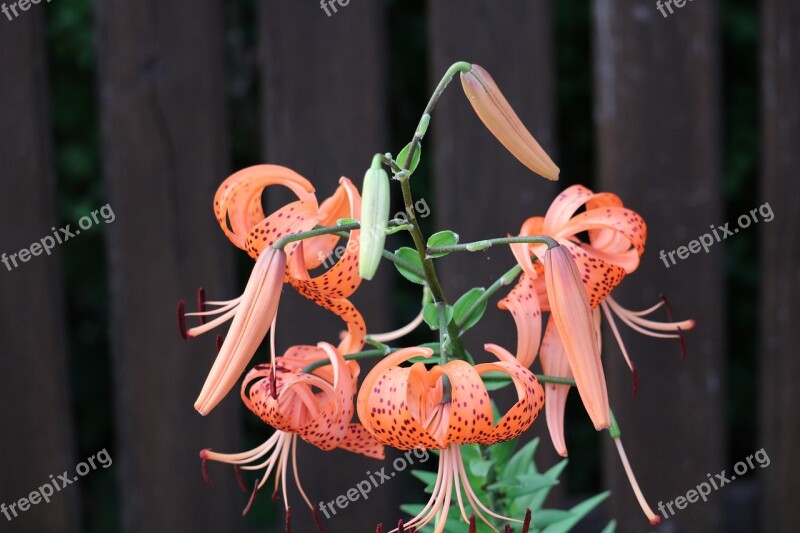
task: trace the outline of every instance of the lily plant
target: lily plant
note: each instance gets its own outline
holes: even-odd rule
[[[569,187],[556,197],[543,217],[526,213],[518,235],[462,243],[451,229],[426,236],[415,214],[412,179],[421,157],[422,142],[438,101],[456,75],[479,119],[512,155],[535,174],[556,181],[560,171],[518,117],[488,72],[478,65],[459,61],[450,67],[433,92],[410,143],[397,153],[374,154],[360,189],[344,176],[332,196],[319,203],[312,182],[286,167],[264,164],[237,171],[221,184],[213,200],[214,213],[225,236],[256,261],[242,295],[228,300],[207,300],[204,290],[198,290],[197,311],[187,312],[185,301],[178,304],[178,325],[183,338],[193,338],[231,322],[227,335],[217,337],[218,352],[194,408],[206,416],[237,384],[269,332],[270,359],[249,369],[241,384],[241,399],[248,409],[275,430],[261,446],[241,453],[200,452],[204,469],[208,460],[258,472],[245,512],[274,472],[274,495],[283,494],[287,532],[291,528],[287,488],[289,475],[322,530],[312,501],[302,487],[297,466],[298,438],[324,451],[339,448],[380,460],[387,445],[404,451],[422,447],[439,455],[436,477],[417,474],[428,482],[429,501],[413,509],[414,517],[401,521],[389,533],[420,530],[453,531],[454,516],[470,531],[509,531],[518,523],[523,532],[538,531],[554,517],[539,511],[542,489],[553,484],[557,474],[540,474],[533,467],[530,446],[513,457],[504,451],[533,424],[543,407],[553,446],[562,457],[568,455],[563,430],[568,391],[575,388],[595,429],[609,430],[634,493],[651,525],[660,521],[643,496],[621,443],[619,428],[611,412],[601,354],[601,320],[604,315],[636,382],[635,366],[622,341],[617,319],[635,331],[654,337],[684,339],[682,333],[694,327],[694,320],[658,322],[647,317],[662,307],[670,314],[665,299],[643,312],[627,310],[610,295],[614,288],[638,267],[648,234],[644,219],[612,193],[595,193],[580,185]],[[382,261],[390,261],[408,281],[422,286],[421,310],[414,322],[393,332],[375,333],[349,298],[365,280],[371,280]],[[282,290],[287,283],[308,300],[342,319],[345,329],[335,344],[315,337],[276,356],[276,324]],[[459,252],[478,253],[494,246],[509,246],[509,268],[489,288],[473,288],[454,301],[443,292],[435,260]],[[461,337],[484,316],[490,299],[513,284],[496,306],[510,313],[518,330],[515,354],[487,339],[483,349],[492,356],[488,362],[476,363]],[[267,215],[262,207],[262,193],[273,185],[288,188],[296,199]],[[437,341],[421,346],[392,346],[425,322],[438,333]],[[504,386],[514,386],[517,401],[505,412],[498,412],[488,393]],[[407,221],[388,218],[393,183],[398,187],[408,214]],[[515,494],[536,494],[525,513],[509,490],[495,491],[501,481],[517,486]],[[384,250],[387,234],[406,232],[414,246]],[[367,375],[360,379],[359,359],[381,358]],[[327,260],[342,239],[347,241],[336,263],[327,269]],[[492,464],[500,478],[490,485],[486,461]],[[487,478],[476,487],[476,470]],[[542,373],[531,370],[538,356]]]

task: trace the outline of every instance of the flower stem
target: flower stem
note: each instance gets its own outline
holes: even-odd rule
[[[472,64],[461,61],[451,65],[435,89],[423,113],[412,140],[403,168],[404,173],[409,170],[414,155],[418,148],[420,143],[426,132],[430,117],[439,99],[450,82],[454,78],[457,73],[470,71]],[[400,176],[400,179],[408,176]]]
[[[522,268],[517,264],[499,278],[488,288],[484,292],[463,315],[462,321],[456,323],[456,326],[459,330],[459,335],[463,332],[463,328],[468,318],[472,316],[476,310],[480,308],[485,302],[503,286],[511,284],[522,271]]]
[[[427,255],[465,251],[475,252],[487,249],[494,245],[499,245],[519,243],[546,244],[549,248],[553,248],[559,245],[557,241],[551,237],[544,235],[539,235],[535,236],[524,236],[508,237],[489,239],[467,243],[446,246],[430,247],[426,250]]]
[[[284,236],[276,241],[273,245],[274,248],[281,250],[288,244],[321,235],[334,234],[339,232],[352,230],[360,228],[360,223],[356,222],[340,225],[335,226],[321,227],[306,231]]]

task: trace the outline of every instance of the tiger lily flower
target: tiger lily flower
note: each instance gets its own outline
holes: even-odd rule
[[[663,305],[669,311],[665,300],[645,311],[631,311],[624,308],[609,295],[626,275],[637,270],[645,245],[647,232],[644,220],[635,212],[624,207],[621,200],[611,193],[595,193],[579,184],[568,188],[555,199],[544,217],[531,217],[523,225],[519,235],[545,234],[554,238],[570,253],[577,267],[592,314],[594,336],[599,347],[601,332],[601,309],[606,318],[634,377],[634,392],[636,388],[636,372],[615,323],[614,314],[633,329],[647,335],[662,338],[680,338],[683,346],[681,332],[694,327],[694,320],[658,322],[645,318]],[[603,391],[605,387],[601,366],[587,368],[570,355],[570,345],[575,341],[562,331],[565,327],[554,308],[553,294],[547,285],[548,271],[545,246],[538,244],[512,244],[511,248],[524,273],[510,294],[499,303],[499,308],[510,310],[518,328],[518,360],[529,366],[536,358],[536,349],[541,354],[543,371],[548,375],[574,379],[588,412],[597,425],[591,410],[594,406],[586,402],[578,375],[588,372],[596,379],[603,379]],[[547,384],[546,389],[546,419],[551,438],[558,454],[567,456],[563,425],[565,404],[570,386]],[[625,459],[621,456],[630,480],[645,513],[650,519],[652,515]],[[552,312],[542,340],[541,312]],[[579,234],[587,232],[589,242],[580,241]],[[575,214],[584,205],[586,211]]]
[[[533,217],[526,220],[519,235],[547,234],[569,250],[578,267],[591,309],[601,309],[606,317],[636,382],[635,368],[622,341],[613,314],[637,331],[651,336],[663,338],[680,338],[681,332],[694,327],[694,320],[661,323],[644,318],[662,306],[664,302],[644,311],[631,311],[624,308],[609,295],[626,275],[637,269],[646,240],[646,226],[643,219],[633,211],[624,207],[619,197],[610,193],[595,193],[579,184],[568,188],[555,199],[544,217]],[[500,302],[499,307],[511,311],[517,325],[519,334],[517,356],[524,365],[531,365],[537,354],[542,334],[541,313],[552,310],[542,278],[545,270],[543,264],[546,247],[540,244],[512,244],[511,249],[524,272],[514,289]],[[589,243],[580,241],[577,236],[584,231],[589,235]],[[596,336],[600,337],[600,321],[595,317]],[[548,350],[558,345],[558,341],[546,342]],[[558,330],[547,327],[550,335],[558,335]],[[584,213],[575,214],[583,206],[587,207]],[[538,259],[535,264],[531,257]]]
[[[461,455],[460,445],[470,443],[489,445],[515,438],[531,425],[544,405],[544,391],[534,375],[499,345],[486,344],[485,349],[497,357],[498,361],[473,366],[462,360],[451,360],[443,366],[436,365],[428,369],[420,361],[408,367],[397,366],[416,356],[430,357],[433,352],[430,348],[416,347],[399,350],[380,361],[364,379],[357,400],[358,415],[365,428],[379,442],[403,450],[419,447],[441,450],[437,479],[431,498],[420,514],[406,523],[404,527],[420,529],[435,519],[435,533],[444,531],[454,486],[463,521],[469,522],[462,500],[462,489],[475,513],[495,531],[485,514],[504,520],[522,522],[494,513],[478,500],[469,484]],[[487,372],[503,372],[512,378],[517,394],[517,401],[496,424],[490,399],[480,375]]]
[[[341,218],[361,219],[361,198],[357,189],[349,179],[342,177],[334,194],[319,204],[314,193],[314,188],[308,180],[290,169],[275,165],[256,165],[239,171],[227,178],[218,189],[214,201],[215,214],[222,230],[233,244],[255,258],[266,248],[284,236],[310,230],[317,225],[332,226]],[[358,253],[360,241],[360,229],[350,232],[343,254],[337,263],[318,276],[311,278],[310,271],[320,266],[333,252],[339,240],[338,235],[324,235],[286,245],[287,263],[285,281],[291,284],[300,294],[343,319],[349,331],[338,347],[345,354],[360,350],[364,344],[366,329],[363,317],[348,299],[360,285],[362,279],[358,274]],[[297,197],[296,201],[289,203],[267,216],[263,212],[261,201],[263,191],[274,184],[286,187]]]
[[[296,486],[314,516],[317,526],[321,529],[315,509],[300,483],[297,467],[296,446],[299,438],[325,451],[340,448],[377,459],[384,459],[383,445],[376,440],[359,424],[351,423],[354,412],[353,401],[359,369],[356,361],[345,361],[340,351],[328,343],[320,343],[316,346],[296,346],[289,348],[282,357],[274,357],[271,363],[258,365],[248,373],[242,385],[241,396],[245,405],[264,422],[275,428],[275,433],[261,445],[249,451],[232,454],[217,453],[206,448],[200,455],[204,462],[215,461],[234,465],[238,469],[264,472],[256,483],[250,500],[244,512],[248,511],[258,490],[263,487],[271,473],[275,471],[275,494],[281,488],[288,520],[290,509],[286,496],[287,473],[290,461]],[[331,365],[321,367],[310,374],[302,373],[304,366],[324,358],[330,359]]]
[[[206,301],[203,289],[198,292],[198,312],[186,313],[184,301],[178,304],[178,323],[183,338],[194,338],[232,319],[232,324],[195,406],[203,416],[211,411],[232,387],[242,373],[266,334],[275,316],[283,283],[288,282],[304,296],[341,317],[349,329],[337,348],[345,354],[359,351],[365,343],[366,327],[362,316],[348,299],[361,283],[357,272],[359,231],[352,231],[341,259],[324,273],[312,278],[308,271],[319,266],[338,242],[339,236],[325,235],[286,245],[285,250],[276,250],[272,245],[283,236],[309,230],[318,224],[333,225],[339,218],[360,217],[361,201],[357,188],[346,178],[342,178],[334,195],[319,205],[310,182],[290,169],[274,165],[260,165],[244,169],[227,178],[218,189],[214,201],[215,214],[223,231],[234,245],[248,252],[256,262],[245,292],[241,297],[226,301]],[[299,198],[266,217],[261,204],[261,196],[264,188],[279,184],[292,191]],[[186,316],[198,316],[201,325],[188,329],[186,325]],[[206,324],[206,317],[217,317]]]

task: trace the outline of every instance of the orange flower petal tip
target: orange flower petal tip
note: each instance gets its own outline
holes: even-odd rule
[[[478,65],[472,64],[471,70],[460,74],[463,88],[474,110],[487,128],[521,163],[534,172],[550,180],[558,180],[560,170],[525,127],[487,71]]]

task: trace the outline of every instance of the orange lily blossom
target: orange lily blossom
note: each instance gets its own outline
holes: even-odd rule
[[[206,448],[200,454],[205,466],[207,460],[231,464],[243,470],[264,470],[263,474],[256,483],[250,501],[244,511],[248,511],[258,490],[265,484],[271,473],[275,471],[275,494],[281,487],[288,521],[290,514],[286,491],[287,473],[290,460],[297,488],[314,516],[316,524],[321,529],[315,509],[301,485],[297,468],[296,447],[298,437],[322,450],[343,449],[378,459],[385,459],[383,445],[371,436],[360,423],[351,423],[354,412],[353,400],[360,367],[356,361],[345,361],[340,351],[328,343],[320,343],[316,346],[292,346],[280,357],[273,357],[271,363],[258,365],[247,373],[242,385],[241,396],[247,408],[266,423],[276,428],[275,433],[261,445],[249,451],[233,454],[218,453]],[[320,367],[310,374],[301,372],[304,367],[323,358],[329,359],[332,365]]]
[[[532,217],[523,224],[520,235],[548,234],[569,251],[578,267],[593,316],[595,338],[600,345],[600,309],[604,312],[625,359],[634,375],[634,393],[636,389],[636,373],[615,323],[613,313],[633,329],[647,335],[662,338],[680,338],[683,349],[682,331],[694,328],[694,320],[661,323],[644,318],[662,306],[670,313],[665,300],[645,311],[630,311],[618,304],[609,294],[625,275],[637,270],[646,239],[646,225],[638,213],[624,207],[618,196],[608,193],[595,193],[584,187],[576,185],[568,188],[557,197],[544,217]],[[518,327],[518,358],[528,366],[535,359],[541,333],[541,312],[550,310],[551,314],[540,348],[543,371],[548,375],[575,379],[580,394],[581,388],[577,372],[586,370],[575,364],[569,346],[573,340],[563,334],[549,288],[542,290],[541,272],[548,278],[547,252],[542,244],[511,244],[512,250],[524,272],[516,286],[499,305],[511,312]],[[545,388],[547,401],[546,414],[548,429],[555,448],[562,457],[567,455],[563,426],[565,403],[570,386],[548,383]],[[643,510],[653,524],[658,521],[644,498],[625,455],[620,440],[616,438],[617,447],[631,485]],[[589,243],[579,241],[578,234],[588,232]],[[586,206],[586,211],[575,215],[580,206]],[[602,366],[596,376],[602,380]],[[590,407],[581,393],[588,412]],[[532,256],[539,260],[535,265]]]
[[[681,338],[681,332],[694,327],[694,320],[661,323],[643,318],[667,303],[663,301],[645,311],[631,311],[624,308],[610,296],[612,289],[628,274],[637,269],[646,241],[646,226],[644,220],[635,212],[624,207],[621,200],[612,193],[595,193],[579,184],[566,189],[554,201],[544,217],[533,217],[526,220],[519,235],[547,234],[567,248],[577,263],[590,305],[594,312],[596,335],[600,336],[599,309],[603,310],[628,365],[635,377],[635,368],[622,341],[612,313],[635,330],[650,336],[662,338]],[[546,246],[538,244],[512,244],[511,249],[524,272],[516,286],[500,304],[501,308],[510,310],[516,321],[520,338],[517,356],[528,367],[535,359],[541,336],[541,313],[552,309],[540,275],[547,268],[541,266]],[[547,327],[541,349],[543,357],[546,350],[553,350],[557,353],[549,356],[550,364],[564,351],[558,328]],[[548,403],[564,404],[569,386],[547,386],[546,391]],[[547,417],[548,426],[563,439],[563,416],[556,418]],[[577,238],[580,232],[588,232],[589,242],[582,242]],[[566,448],[557,446],[559,453],[566,456]],[[586,211],[576,215],[577,210],[585,205]],[[563,413],[562,409],[554,410],[547,414]],[[530,256],[535,256],[539,261],[534,264]],[[573,377],[562,373],[558,377]]]
[[[214,211],[221,228],[234,245],[248,252],[257,261],[247,287],[254,287],[242,297],[227,301],[205,301],[205,292],[201,289],[198,294],[199,312],[185,314],[185,302],[180,302],[178,308],[179,325],[184,338],[196,337],[232,319],[233,323],[196,405],[199,412],[206,415],[224,397],[241,374],[268,330],[276,311],[282,283],[287,281],[304,296],[341,317],[349,329],[337,348],[346,354],[360,350],[364,345],[366,329],[363,317],[347,298],[357,289],[361,281],[357,271],[359,230],[351,231],[345,253],[337,263],[319,276],[311,277],[309,271],[319,266],[339,240],[337,235],[325,235],[286,245],[285,251],[275,251],[272,245],[281,237],[311,229],[317,224],[332,225],[340,218],[360,217],[361,199],[356,187],[346,178],[340,178],[340,185],[332,196],[319,205],[310,182],[289,168],[273,165],[256,165],[242,170],[230,176],[219,187],[214,200]],[[264,189],[273,185],[281,185],[291,190],[299,198],[266,216],[261,205],[261,196]],[[271,272],[269,288],[265,287],[266,266],[273,255],[280,259]],[[200,325],[187,330],[185,316],[199,316]],[[271,315],[261,314],[254,317],[250,308],[272,310]],[[220,315],[206,324],[205,318]],[[206,306],[215,306],[214,310],[206,310]]]
[[[460,445],[470,443],[489,445],[515,438],[531,425],[543,406],[544,392],[534,375],[504,349],[488,343],[484,348],[497,357],[498,361],[473,366],[462,360],[451,360],[443,366],[436,365],[428,369],[420,361],[408,367],[397,366],[416,356],[430,357],[433,352],[430,348],[418,347],[402,349],[382,359],[364,379],[357,400],[358,415],[365,428],[380,442],[404,450],[420,447],[441,450],[437,480],[430,499],[419,515],[407,522],[404,527],[420,529],[435,519],[435,533],[441,533],[445,526],[454,486],[463,521],[469,522],[462,498],[462,490],[475,513],[494,530],[484,513],[503,520],[518,521],[495,513],[478,500],[469,484],[461,456]],[[517,391],[517,401],[496,424],[490,399],[480,375],[487,372],[502,372],[511,377]]]

